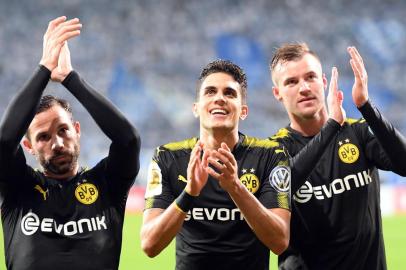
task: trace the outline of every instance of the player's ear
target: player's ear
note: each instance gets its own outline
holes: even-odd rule
[[[282,96],[280,94],[279,88],[275,86],[273,86],[272,89],[274,97],[279,101],[282,101]]]
[[[193,103],[193,107],[192,109],[194,117],[197,118],[199,117],[198,108],[198,102],[194,102],[196,103]]]
[[[325,73],[323,73],[322,76],[324,90],[327,90],[328,83]]]
[[[80,137],[81,133],[80,124],[78,121],[75,121],[73,124],[78,137]]]
[[[27,152],[28,152],[33,155],[35,155],[35,153],[33,149],[32,145],[29,139],[25,136],[24,137],[22,141],[22,143]]]
[[[241,120],[245,120],[246,119],[248,115],[248,110],[249,112],[248,107],[248,105],[242,105],[241,109],[241,113],[240,118]]]

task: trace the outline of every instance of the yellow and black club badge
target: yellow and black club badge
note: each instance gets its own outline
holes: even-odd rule
[[[349,164],[353,163],[357,161],[359,157],[359,150],[357,146],[349,142],[351,141],[348,138],[343,141],[339,141],[339,145],[338,154],[341,161],[345,163]]]
[[[259,179],[258,178],[254,173],[255,173],[255,169],[251,168],[250,170],[245,169],[241,169],[243,174],[240,178],[240,180],[248,190],[249,191],[253,194],[258,190],[260,183]]]
[[[79,184],[75,190],[75,195],[78,201],[84,204],[88,205],[93,203],[97,200],[98,196],[98,191],[95,185],[88,183],[84,182],[84,183]]]

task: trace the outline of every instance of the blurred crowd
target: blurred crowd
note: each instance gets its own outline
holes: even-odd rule
[[[388,119],[406,135],[406,75],[406,2],[391,0],[380,1],[318,0],[255,0],[251,1],[233,0],[169,0],[165,1],[151,0],[133,1],[129,0],[109,1],[105,0],[19,1],[0,0],[0,116],[16,91],[21,87],[37,65],[41,56],[42,36],[50,19],[58,16],[79,17],[83,25],[81,36],[71,41],[70,46],[74,68],[93,86],[112,100],[131,120],[140,131],[142,138],[141,170],[136,183],[141,185],[145,183],[146,169],[155,147],[168,142],[198,135],[197,122],[191,111],[195,95],[196,81],[202,66],[217,58],[230,59],[244,68],[248,76],[248,85],[250,114],[241,127],[241,132],[260,137],[268,137],[289,122],[282,107],[273,97],[268,65],[274,49],[283,43],[295,41],[308,43],[319,55],[324,64],[324,71],[329,79],[331,66],[337,66],[339,73],[339,84],[345,95],[345,108],[349,117],[360,117],[351,100],[351,90],[353,78],[346,49],[348,45],[354,45],[360,50],[367,67],[371,97]],[[74,114],[82,125],[82,163],[91,166],[107,151],[107,139],[90,118],[87,112],[59,84],[49,84],[48,92],[68,99],[73,105]],[[387,181],[398,182],[399,178],[385,173]]]

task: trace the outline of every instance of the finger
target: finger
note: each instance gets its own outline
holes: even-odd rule
[[[46,33],[52,32],[58,25],[65,21],[66,21],[67,17],[65,16],[61,16],[49,22]]]
[[[74,19],[67,20],[58,24],[57,27],[58,28],[67,26],[76,24],[80,24],[80,20],[77,18],[72,18]]]
[[[359,52],[355,46],[353,46],[351,47],[353,51],[355,56],[356,56],[360,63],[363,63],[363,59]]]
[[[337,91],[338,79],[338,72],[336,67],[333,67],[331,73],[331,77],[329,87],[329,94],[334,95],[335,95]]]
[[[352,59],[351,58],[350,63],[351,66],[356,80],[360,80],[361,78],[361,72],[357,66],[354,60]]]
[[[225,163],[226,163],[227,167],[229,167],[231,168],[237,165],[236,161],[233,154],[229,151],[224,149],[225,148],[220,148],[218,151],[218,153],[222,156],[220,156],[222,161]]]
[[[355,65],[359,71],[359,74],[362,74],[362,71],[365,70],[365,69],[362,57],[361,56],[358,52],[355,47],[349,47],[348,50],[350,54],[351,58],[350,62],[352,60],[353,60],[353,64],[355,64]]]
[[[46,33],[47,36],[60,36],[61,34],[61,30],[65,29],[66,27],[77,26],[75,27],[80,26],[81,29],[82,25],[80,24],[79,19],[75,18],[67,21],[62,22],[55,26],[53,29]]]
[[[200,148],[198,144],[196,144],[194,148],[192,150],[191,155],[190,153],[189,165],[194,165],[196,163],[197,153],[199,148]]]
[[[223,174],[226,169],[226,165],[224,165],[224,164],[220,162],[216,159],[212,157],[209,157],[208,159],[208,163],[214,167],[216,169],[222,172]]]
[[[231,150],[226,143],[223,142],[221,145],[222,149],[226,150],[225,151],[224,153],[225,153],[227,157],[231,160],[233,165],[236,166],[237,164],[235,160],[234,156],[231,151]],[[220,152],[223,153],[223,150]]]
[[[196,152],[198,152],[200,148],[200,147],[199,143],[196,143],[192,149],[191,155],[196,155]]]
[[[222,171],[225,173],[229,174],[233,174],[235,171],[235,166],[233,166],[232,162],[229,158],[222,154],[217,151],[212,151],[214,152],[211,156],[212,159],[216,161],[220,164],[222,165]],[[219,150],[225,151],[225,150],[220,148]]]
[[[77,31],[68,32],[59,37],[56,41],[57,44],[62,44],[62,46],[64,42],[72,38],[80,35],[80,30],[75,30]]]
[[[203,168],[207,168],[208,166],[208,159],[210,155],[210,150],[206,149],[208,150],[206,150],[203,152],[202,161],[202,166]]]
[[[231,151],[227,144],[223,142],[221,144],[221,148],[225,149],[226,150],[231,152]]]
[[[220,180],[220,179],[222,176],[222,174],[216,172],[213,168],[209,167],[207,167],[206,170],[207,173],[214,178],[218,180]]]
[[[78,23],[77,24],[67,25],[62,27],[58,27],[58,29],[53,32],[52,35],[55,38],[59,37],[68,32],[73,32],[77,30],[81,30],[82,28],[82,24]]]

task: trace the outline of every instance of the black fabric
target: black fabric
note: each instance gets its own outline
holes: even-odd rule
[[[243,218],[239,210],[233,202],[227,192],[223,190],[215,179],[209,177],[208,181],[198,197],[194,199],[193,207],[188,213],[182,228],[176,238],[176,269],[269,269],[269,250],[255,235]],[[281,208],[290,209],[289,190],[281,193],[270,181],[276,170],[281,168],[286,172],[289,168],[287,155],[278,143],[265,140],[260,140],[240,134],[240,140],[232,152],[238,164],[238,177],[266,208]],[[149,171],[149,181],[146,193],[146,208],[167,208],[184,189],[186,185],[187,169],[191,151],[198,138],[194,138],[185,141],[167,144],[158,148],[151,163]]]
[[[18,270],[31,269],[118,269],[121,247],[122,233],[125,205],[129,190],[139,170],[139,159],[140,141],[138,133],[126,119],[103,97],[85,83],[76,72],[72,72],[64,82],[65,86],[77,97],[112,141],[108,156],[91,169],[81,169],[73,179],[57,180],[48,178],[42,173],[26,165],[25,157],[19,142],[33,118],[41,96],[49,78],[49,71],[41,66],[29,81],[17,95],[6,111],[0,129],[0,177],[1,181],[0,192],[2,203],[2,218],[7,268]]]
[[[289,127],[278,133],[286,136],[279,136],[277,140],[286,146],[289,152],[293,156],[300,152],[307,144],[306,151],[309,158],[313,153],[317,161],[314,165],[309,177],[302,179],[297,179],[292,175],[292,181],[303,185],[292,195],[292,210],[290,248],[279,259],[279,263],[288,269],[288,260],[298,256],[302,258],[305,264],[310,269],[386,269],[386,262],[382,228],[380,204],[380,181],[377,169],[390,170],[401,175],[405,175],[405,167],[400,162],[406,153],[404,139],[396,129],[382,117],[378,110],[368,102],[360,109],[365,119],[355,120],[349,119],[328,144],[314,143],[310,146],[311,138],[302,136],[294,130]],[[320,151],[317,147],[322,148],[325,152],[320,155]],[[300,158],[295,160],[300,167]],[[303,160],[301,165],[306,164],[307,160]]]

